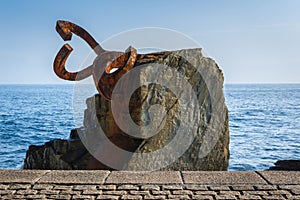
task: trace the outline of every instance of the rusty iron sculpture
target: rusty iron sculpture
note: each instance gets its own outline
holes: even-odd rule
[[[156,59],[156,57],[160,55],[160,53],[148,54],[137,54],[137,50],[131,46],[124,52],[126,53],[121,52],[104,50],[95,40],[88,32],[81,27],[71,22],[66,21],[58,20],[56,26],[56,30],[63,39],[65,41],[71,40],[73,33],[83,39],[93,50],[97,55],[96,59],[94,60],[93,64],[80,71],[76,72],[71,72],[67,71],[65,64],[68,57],[73,49],[69,44],[64,44],[56,55],[53,66],[54,67],[54,71],[58,77],[66,80],[73,81],[82,80],[92,75],[97,89],[100,95],[109,100],[111,100],[112,91],[115,85],[122,76],[134,67],[139,63],[152,61]],[[116,71],[112,72],[113,69],[116,69]]]

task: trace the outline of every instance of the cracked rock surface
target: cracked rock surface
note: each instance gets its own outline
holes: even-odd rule
[[[50,141],[41,146],[29,146],[24,163],[24,169],[84,169],[151,170],[185,170],[189,171],[200,170],[227,170],[229,158],[229,139],[228,112],[225,102],[223,91],[223,84],[224,80],[222,72],[212,58],[202,56],[201,49],[188,49],[184,50],[161,53],[157,60],[140,62],[135,69],[141,69],[132,76],[120,83],[120,93],[116,92],[116,101],[122,103],[112,105],[112,101],[108,101],[98,94],[86,100],[87,106],[84,115],[83,126],[71,132],[70,140],[58,140]],[[133,91],[127,103],[121,92]],[[115,114],[113,115],[113,105]]]

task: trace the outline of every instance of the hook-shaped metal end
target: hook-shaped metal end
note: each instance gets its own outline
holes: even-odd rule
[[[73,73],[68,73],[66,69],[65,68],[65,64],[68,57],[73,50],[73,48],[68,44],[64,44],[66,45],[63,45],[57,54],[54,61],[53,67],[55,74],[59,77],[63,79],[68,80],[74,81],[76,79],[76,75]]]
[[[72,33],[76,34],[78,36],[88,43],[88,44],[94,51],[97,55],[99,55],[105,51],[96,41],[86,30],[79,26],[71,22],[60,20],[58,20],[56,26],[56,30],[63,39],[63,40],[68,41],[66,40],[71,40],[72,36]]]
[[[72,36],[72,33],[70,29],[70,23],[66,21],[60,20],[58,20],[56,24],[56,30],[63,39],[64,41],[68,41],[71,40]]]
[[[53,68],[57,76],[63,79],[72,81],[85,79],[86,78],[92,74],[92,66],[90,66],[78,72],[70,72],[66,70],[65,65],[67,59],[73,49],[69,44],[64,44],[57,54],[54,61]]]

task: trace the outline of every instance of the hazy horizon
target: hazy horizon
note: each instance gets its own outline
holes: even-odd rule
[[[78,83],[71,82],[61,83],[57,83],[53,82],[51,83],[0,83],[0,85],[74,85]],[[224,83],[225,87],[227,85],[299,85],[300,83],[294,82],[296,83],[277,83],[273,82],[275,83]],[[89,83],[91,84],[84,84],[87,85],[94,85],[94,83]]]

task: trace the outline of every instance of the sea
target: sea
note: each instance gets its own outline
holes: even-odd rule
[[[266,170],[278,160],[291,159],[300,159],[300,84],[225,84],[224,89],[225,98],[229,111],[230,143],[230,158],[229,171],[243,171]],[[68,139],[70,130],[80,126],[80,118],[75,120],[74,108],[74,104],[75,85],[0,85],[0,169],[21,169],[29,145],[41,145],[50,140],[61,138],[62,139]],[[83,113],[85,106],[83,98],[81,110],[76,112]]]

